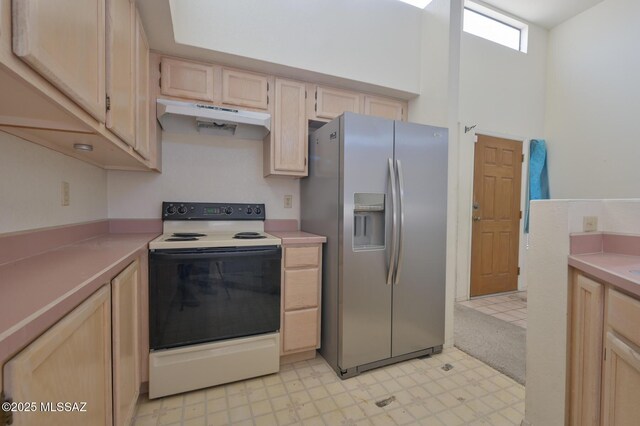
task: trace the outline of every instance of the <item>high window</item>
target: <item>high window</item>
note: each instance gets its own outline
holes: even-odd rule
[[[527,49],[527,34],[528,26],[524,23],[485,7],[478,4],[466,1],[465,3],[463,19],[463,30],[466,32],[513,49],[526,53]]]

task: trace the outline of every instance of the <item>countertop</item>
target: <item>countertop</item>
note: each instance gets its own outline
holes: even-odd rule
[[[612,253],[600,252],[602,253],[580,254],[570,255],[568,259],[569,265],[588,274],[623,290],[640,299],[640,256],[627,255]],[[638,271],[636,274],[630,271]]]
[[[270,234],[281,239],[283,244],[303,244],[326,243],[326,237],[301,231],[266,231]]]
[[[147,252],[147,243],[157,236],[157,232],[142,234],[105,234],[47,251],[40,254],[0,266],[0,365],[73,309],[103,285],[107,283],[137,257]]]

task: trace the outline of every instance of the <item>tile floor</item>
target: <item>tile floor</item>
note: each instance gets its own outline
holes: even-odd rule
[[[460,305],[472,308],[478,311],[521,327],[527,328],[527,292],[523,291],[502,295],[490,296],[486,296],[472,299],[468,301],[459,302]]]
[[[133,424],[137,426],[156,425],[213,426],[232,425],[327,425],[331,426],[382,425],[425,425],[429,426],[482,425],[520,425],[524,411],[524,387],[461,351],[451,348],[436,356],[417,359],[370,371],[342,382],[319,355],[312,360],[282,366],[280,373],[151,401],[141,396]],[[381,409],[374,403],[394,395],[395,400]],[[453,368],[446,371],[442,368],[449,363]]]

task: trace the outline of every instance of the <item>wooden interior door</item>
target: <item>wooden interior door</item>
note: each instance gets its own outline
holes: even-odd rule
[[[478,135],[475,151],[474,171],[471,279],[471,296],[476,296],[517,290],[519,235],[521,213],[520,208],[522,149],[522,142],[518,141],[483,135]]]

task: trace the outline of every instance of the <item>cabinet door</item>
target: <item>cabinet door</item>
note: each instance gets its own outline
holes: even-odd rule
[[[640,350],[619,338],[613,332],[608,332],[605,346],[606,360],[604,370],[603,403],[603,426],[626,426],[637,425],[640,420],[640,406],[638,396],[640,392]]]
[[[103,425],[112,425],[111,366],[110,290],[108,285],[103,287],[8,362],[4,367],[5,381],[4,389],[8,397],[17,402],[33,401],[38,402],[86,402],[86,412],[45,412],[39,408],[36,412],[14,412],[14,425],[64,425],[68,426]]]
[[[135,62],[136,68],[136,128],[135,149],[144,159],[150,159],[150,143],[149,130],[151,125],[155,124],[155,116],[153,122],[150,122],[151,118],[149,112],[149,69],[150,51],[139,14],[136,11],[136,41],[135,46],[136,58]]]
[[[134,56],[135,44],[135,4],[128,0],[107,0],[107,72],[106,76],[107,86],[107,94],[109,98],[109,108],[107,114],[107,127],[129,145],[135,146],[135,60]]]
[[[115,278],[112,281],[113,355],[113,400],[114,422],[115,426],[128,425],[134,413],[140,385],[138,368],[139,358],[138,319],[139,265],[137,259]]]
[[[14,0],[12,4],[13,18],[13,52],[97,119],[104,124],[106,112],[105,79],[105,0],[63,0],[49,1],[27,0]]]
[[[404,120],[404,115],[405,103],[391,99],[377,97],[366,95],[364,98],[364,114],[369,115],[376,116],[393,120]]]
[[[166,58],[162,58],[161,65],[161,94],[164,95],[190,99],[207,101],[212,102],[214,95],[214,77],[213,66],[194,62]]]
[[[274,116],[273,158],[275,171],[288,172],[287,175],[307,176],[307,148],[308,144],[307,135],[308,130],[305,112],[305,84],[288,80],[276,79],[275,86],[275,94],[276,102]]]
[[[330,120],[345,112],[349,112],[360,113],[360,95],[356,93],[335,89],[318,86],[316,90],[316,100],[315,117],[317,118]]]
[[[578,426],[598,425],[600,414],[600,396],[602,357],[602,339],[604,315],[603,285],[592,280],[576,272],[574,276],[574,282],[572,294],[571,325],[570,400],[570,424]]]
[[[318,308],[307,309],[288,312],[284,312],[283,337],[283,352],[291,352],[304,350],[308,350],[316,348],[319,337],[317,332],[318,328]]]
[[[222,102],[225,104],[262,109],[268,109],[268,77],[264,75],[222,68]]]

